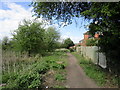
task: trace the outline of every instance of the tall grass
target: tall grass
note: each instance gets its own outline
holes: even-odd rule
[[[16,54],[16,52],[8,51],[2,51],[2,74],[8,73],[8,74],[12,72],[13,73],[18,72],[23,70],[27,67],[29,66],[27,65],[30,65],[35,62],[35,58],[33,59],[32,57],[28,57],[28,54],[24,52],[24,53],[17,52]]]
[[[32,64],[34,64],[38,59],[39,56],[39,60],[40,59],[39,55],[36,55],[36,57],[29,57],[27,53],[25,51],[24,53],[9,51],[2,51],[2,76],[1,80],[2,78],[1,82],[2,80],[1,84],[7,83],[8,81],[11,77],[15,77],[16,74],[17,76],[20,72],[24,72],[25,70],[30,68]]]

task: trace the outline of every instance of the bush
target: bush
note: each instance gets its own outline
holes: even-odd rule
[[[75,50],[73,48],[69,48],[70,52],[74,52]]]
[[[90,39],[86,40],[86,45],[89,46],[96,46],[98,44],[98,40],[96,39]]]
[[[70,50],[69,49],[61,48],[62,49],[57,49],[54,51],[59,52],[70,52]]]
[[[41,80],[41,76],[38,72],[34,71],[35,72],[31,71],[27,71],[29,72],[20,73],[19,77],[18,75],[17,78],[13,79],[14,78],[10,78],[7,83],[8,83],[7,87],[5,88],[12,89],[23,89],[32,88],[36,88],[40,86]]]
[[[27,68],[23,71],[18,73],[9,74],[3,75],[3,82],[6,83],[7,83],[7,84],[6,88],[9,89],[22,89],[33,88],[37,88],[41,86],[42,76],[41,74],[44,74],[49,68],[48,64],[44,61],[41,61],[43,60],[37,62],[31,66]]]
[[[43,61],[37,63],[33,65],[31,69],[34,71],[38,72],[40,74],[44,74],[50,67],[48,63],[43,60]]]

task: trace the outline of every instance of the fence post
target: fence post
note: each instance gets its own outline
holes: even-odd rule
[[[97,50],[98,54],[98,59],[97,63],[99,66],[99,45],[98,47],[98,52]]]

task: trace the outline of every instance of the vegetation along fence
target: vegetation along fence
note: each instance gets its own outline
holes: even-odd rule
[[[96,46],[79,46],[81,47],[77,47],[76,50],[76,51],[81,53],[84,57],[88,58],[94,63],[99,65],[103,68],[104,68],[108,67],[106,65],[106,55],[105,57],[104,53],[98,52],[99,48]]]

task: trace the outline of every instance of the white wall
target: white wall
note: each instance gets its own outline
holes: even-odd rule
[[[104,54],[99,52],[98,51],[98,47],[96,46],[79,46],[81,47],[77,47],[76,50],[76,51],[81,53],[84,57],[91,59],[92,62],[99,65],[103,68],[106,68],[106,58]]]

